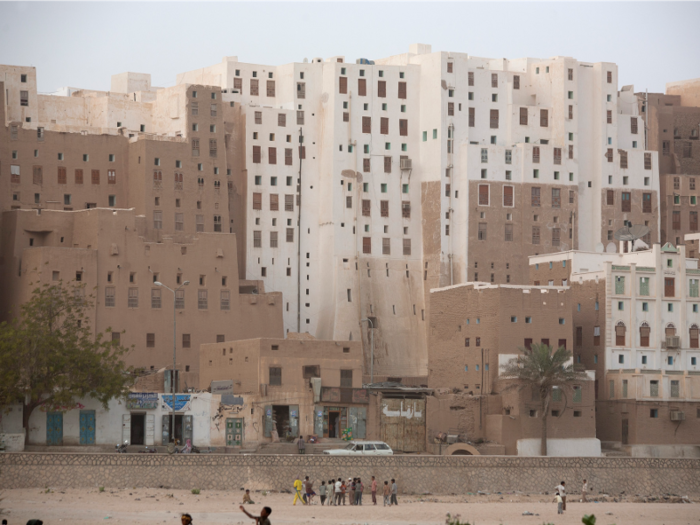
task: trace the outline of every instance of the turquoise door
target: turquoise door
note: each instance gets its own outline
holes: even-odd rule
[[[57,412],[47,412],[47,434],[46,441],[47,445],[63,445],[63,413]]]
[[[80,445],[95,445],[95,411],[80,411]]]

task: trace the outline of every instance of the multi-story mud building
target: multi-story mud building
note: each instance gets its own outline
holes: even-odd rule
[[[6,97],[0,166],[1,208],[73,210],[91,207],[134,208],[144,240],[184,242],[203,233],[237,234],[238,278],[283,294],[284,332],[307,331],[320,339],[363,340],[368,368],[371,330],[374,338],[374,372],[379,376],[427,376],[427,292],[432,288],[472,281],[512,284],[527,282],[527,256],[577,248],[590,250],[611,240],[613,231],[627,223],[648,224],[651,242],[658,239],[658,173],[656,153],[645,151],[636,126],[640,109],[631,89],[617,90],[617,67],[610,63],[587,63],[564,57],[513,60],[478,58],[464,53],[432,52],[429,45],[415,44],[404,55],[349,63],[341,56],[277,66],[247,64],[227,56],[220,64],[181,74],[172,88],[154,88],[148,75],[129,73],[113,76],[111,92],[66,89],[64,97],[37,94],[34,68],[2,67]],[[17,254],[3,253],[4,265],[16,265]]]

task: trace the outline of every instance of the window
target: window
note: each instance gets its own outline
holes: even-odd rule
[[[543,127],[548,127],[548,110],[546,109],[541,109],[540,112],[540,126]]]
[[[618,294],[624,294],[625,292],[625,277],[623,276],[616,276],[615,279],[615,293]]]
[[[138,288],[129,288],[128,291],[128,307],[131,308],[137,308],[138,306]]]
[[[498,129],[499,125],[499,110],[495,109],[491,109],[490,112],[490,128],[493,129]]]
[[[515,90],[519,90],[520,88],[520,78],[518,75],[514,75],[513,78],[513,89]]]
[[[105,290],[105,307],[114,307],[116,303],[115,287],[106,287]]]
[[[371,254],[371,238],[369,237],[363,237],[363,253],[366,254]]]
[[[483,240],[483,241],[487,240],[487,223],[479,223],[478,226],[478,240]],[[447,235],[449,235],[449,229],[447,229]],[[446,227],[449,228],[449,226]]]
[[[675,278],[664,278],[664,296],[667,297],[674,297],[675,295]]]
[[[512,207],[514,202],[513,198],[513,194],[514,190],[513,186],[503,186],[503,207]]]
[[[644,169],[647,170],[651,170],[651,153],[644,153]]]
[[[151,290],[151,308],[157,309],[161,308],[161,291],[159,288],[155,288]]]
[[[631,212],[631,193],[629,192],[622,192],[621,195],[621,211],[624,212]]]
[[[468,125],[470,127],[475,127],[475,108],[471,107],[469,108]]]
[[[538,187],[532,187],[531,190],[531,206],[534,207],[540,207],[541,203],[540,198],[540,190],[542,190]]]
[[[649,347],[650,328],[648,323],[644,322],[640,327],[640,347]]]
[[[538,226],[533,226],[532,229],[532,244],[536,244],[536,245],[540,244],[540,227]]]
[[[489,184],[480,184],[479,187],[478,197],[479,201],[479,205],[483,205],[488,206],[489,204]],[[512,190],[512,187],[509,188]],[[505,186],[504,189],[505,192]]]
[[[521,107],[520,110],[520,125],[528,125],[528,109],[525,107]]]
[[[650,397],[658,397],[659,393],[659,384],[658,380],[651,380],[650,383]],[[656,409],[652,409],[652,412],[657,412],[657,415],[650,416],[653,417],[658,417],[658,413]]]
[[[615,327],[616,341],[616,346],[625,346],[626,327],[625,327],[624,323],[620,321]]]

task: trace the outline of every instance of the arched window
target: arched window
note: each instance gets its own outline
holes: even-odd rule
[[[689,330],[690,348],[699,348],[699,333],[700,331],[697,324],[692,324]]]
[[[670,336],[675,336],[676,334],[676,329],[674,324],[669,322],[666,326],[665,330],[665,334],[667,337]]]
[[[624,323],[621,321],[617,323],[615,328],[616,340],[616,346],[625,346],[625,342],[626,328]]]
[[[640,327],[640,347],[649,347],[650,328],[647,322],[643,322]]]

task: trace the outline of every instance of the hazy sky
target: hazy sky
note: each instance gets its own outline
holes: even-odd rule
[[[410,43],[431,43],[433,51],[454,51],[495,58],[571,56],[583,61],[607,61],[619,64],[619,85],[634,84],[636,90],[663,91],[666,82],[700,77],[700,45],[698,41],[700,2],[542,3],[433,3],[403,2],[377,3],[136,3],[33,3],[0,2],[0,64],[37,66],[39,92],[49,92],[63,86],[109,90],[111,74],[127,71],[151,73],[154,86],[173,86],[176,74],[220,62],[223,56],[237,55],[240,61],[276,65],[318,57],[344,55],[350,63],[361,57],[372,59],[407,52]]]

